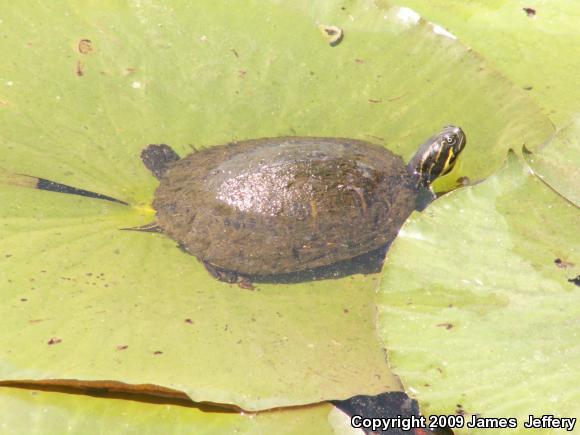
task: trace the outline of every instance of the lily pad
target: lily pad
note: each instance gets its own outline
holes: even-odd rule
[[[573,0],[554,0],[549,2],[531,0],[524,3],[507,0],[471,0],[467,2],[459,0],[399,0],[399,4],[412,8],[427,19],[436,22],[479,53],[539,104],[557,126],[566,125],[574,115],[580,111],[580,92],[577,72],[580,68],[580,56],[576,53],[580,42],[578,27],[580,19],[580,4]]]
[[[398,381],[389,373],[373,324],[375,276],[359,276],[330,281],[263,285],[254,293],[214,281],[194,258],[184,254],[165,236],[119,231],[154,219],[149,207],[157,181],[141,165],[139,151],[149,143],[170,143],[183,155],[195,147],[252,137],[290,135],[323,135],[362,138],[383,144],[408,158],[423,140],[450,121],[465,127],[470,143],[454,176],[486,177],[499,166],[508,147],[541,143],[552,131],[551,124],[529,98],[467,48],[399,9],[364,1],[357,4],[249,1],[237,4],[203,1],[185,5],[179,2],[124,2],[111,0],[80,5],[35,2],[1,12],[0,39],[3,60],[0,70],[0,167],[4,169],[0,189],[0,289],[4,302],[0,310],[0,380],[78,379],[87,381],[114,380],[136,385],[153,384],[185,393],[194,400],[230,404],[252,410],[309,403],[398,389]],[[33,175],[118,198],[131,206],[22,188],[15,174]],[[344,31],[343,40],[333,48],[319,31],[320,24],[336,26]]]
[[[580,271],[580,255],[579,210],[536,178],[520,159],[510,154],[506,168],[481,184],[456,191],[438,200],[424,213],[414,215],[404,226],[389,253],[380,289],[380,325],[393,370],[400,375],[409,393],[416,397],[426,414],[460,414],[470,421],[470,416],[518,418],[520,431],[530,415],[540,416],[549,414],[559,417],[574,417],[580,414],[580,389],[576,381],[580,366],[580,348],[578,342],[578,319],[580,315],[580,290],[573,280]],[[464,427],[456,433],[477,433]]]
[[[346,399],[354,391],[368,391],[374,394],[398,387],[398,381],[388,372],[383,351],[376,341],[373,319],[373,304],[376,275],[354,280],[349,278],[323,287],[319,283],[262,285],[254,292],[216,281],[190,256],[179,250],[173,241],[163,236],[118,230],[136,223],[132,209],[109,202],[16,187],[0,188],[0,202],[4,204],[0,225],[3,298],[0,341],[0,378],[5,380],[42,379],[117,380],[131,384],[154,384],[187,393],[193,400],[235,404],[245,409],[262,409],[324,400],[328,394]]]
[[[577,52],[580,45],[580,33],[577,28],[580,17],[580,3],[572,0],[557,0],[546,2],[534,0],[521,4],[507,0],[473,0],[468,2],[448,0],[403,0],[399,3],[411,7],[427,19],[432,20],[478,52],[504,75],[535,100],[558,128],[566,130],[560,134],[568,139],[559,138],[547,148],[543,148],[541,143],[524,143],[527,149],[538,155],[534,157],[537,164],[532,164],[535,172],[560,193],[578,206],[578,187],[574,186],[574,174],[580,162],[573,149],[563,143],[572,140],[570,123],[577,124],[580,111],[580,90],[577,73],[580,68],[580,57]]]
[[[435,28],[400,9],[363,1],[345,6],[330,2],[318,6],[307,2],[247,2],[239,6],[223,3],[200,2],[184,6],[168,0],[161,5],[109,1],[74,7],[38,2],[38,7],[3,11],[0,46],[6,59],[0,70],[2,129],[0,144],[7,150],[0,158],[0,167],[103,193],[133,203],[149,203],[156,183],[137,158],[142,148],[149,143],[167,142],[182,154],[192,151],[190,146],[208,146],[233,140],[265,136],[296,135],[347,136],[379,142],[409,159],[421,142],[449,122],[463,126],[471,144],[462,157],[462,168],[453,175],[482,178],[498,168],[507,149],[541,144],[553,130],[550,123],[532,101],[461,43],[435,32]],[[332,24],[344,30],[344,41],[331,48],[317,28],[320,23]],[[80,48],[82,41],[90,41],[90,50]],[[31,30],[21,36],[22,22]]]
[[[157,434],[161,433],[182,434],[210,434],[223,433],[256,434],[272,433],[289,434],[303,433],[332,434],[334,424],[330,420],[333,408],[328,404],[293,409],[277,410],[253,414],[246,414],[207,407],[196,406],[190,403],[160,399],[155,401],[145,397],[128,398],[121,396],[90,396],[53,391],[20,389],[0,387],[0,414],[2,433],[7,435],[14,434],[47,435],[63,433],[101,434],[105,433],[126,434]]]
[[[525,156],[527,161],[532,168],[538,175],[542,179],[571,202],[580,207],[580,117],[577,117],[572,123],[559,130],[552,138],[536,151],[527,153]]]

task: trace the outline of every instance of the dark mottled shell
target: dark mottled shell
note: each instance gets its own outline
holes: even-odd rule
[[[289,273],[326,265],[357,256],[383,246],[395,237],[401,225],[415,208],[417,192],[414,178],[408,172],[403,160],[386,149],[363,141],[335,138],[288,137],[241,141],[198,151],[173,164],[162,179],[153,204],[157,212],[158,223],[165,233],[178,242],[191,254],[218,267],[250,275]]]

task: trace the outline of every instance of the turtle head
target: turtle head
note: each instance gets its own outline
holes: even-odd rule
[[[464,148],[466,144],[466,138],[465,134],[461,128],[452,125],[448,125],[442,129],[442,131],[428,139],[419,149],[410,161],[408,165],[409,171],[417,177],[419,186],[427,187],[438,177],[447,174],[453,169],[457,158]]]

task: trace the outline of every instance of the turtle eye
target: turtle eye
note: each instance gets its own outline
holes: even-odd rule
[[[447,135],[444,137],[446,142],[449,144],[451,144],[453,141],[452,137]]]

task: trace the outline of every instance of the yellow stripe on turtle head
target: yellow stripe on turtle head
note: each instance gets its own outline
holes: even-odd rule
[[[444,165],[441,175],[445,175],[450,172],[453,168],[454,166],[454,162],[452,163],[454,160],[455,153],[453,148],[449,148],[449,153]]]

